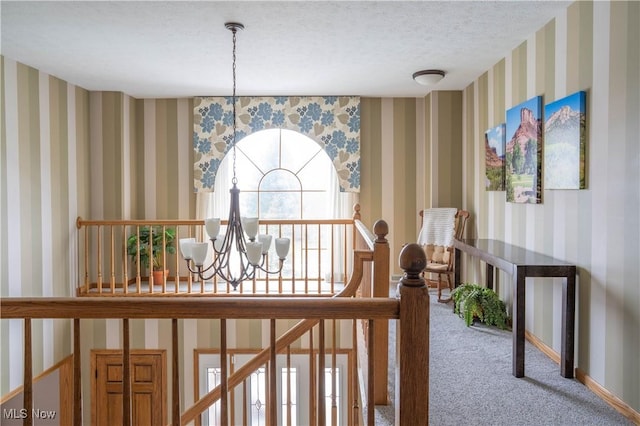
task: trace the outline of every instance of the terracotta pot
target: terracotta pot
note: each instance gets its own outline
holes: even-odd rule
[[[169,271],[170,270],[166,269],[163,271],[161,270],[157,271],[155,270],[152,272],[153,276],[153,281],[154,285],[162,285],[163,283],[163,274],[164,272],[164,276],[168,278]]]

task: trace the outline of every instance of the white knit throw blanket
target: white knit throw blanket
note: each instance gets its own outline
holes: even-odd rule
[[[418,244],[423,245],[431,244],[441,246],[451,246],[454,234],[455,224],[455,216],[457,212],[457,208],[433,208],[424,210],[423,221],[423,225],[418,237]]]

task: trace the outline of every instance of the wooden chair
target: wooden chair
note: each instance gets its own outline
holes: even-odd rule
[[[450,293],[453,289],[454,275],[455,270],[454,253],[454,246],[438,246],[430,244],[424,246],[427,259],[427,265],[423,272],[423,276],[426,280],[429,287],[437,287],[438,302],[446,303],[452,299],[450,297],[446,298],[442,298],[442,290],[445,286],[444,278],[446,278],[447,283]],[[458,239],[462,239],[467,221],[470,215],[468,211],[464,210],[458,210],[455,216],[454,234],[453,238]],[[424,220],[424,212],[422,209],[419,213],[421,220],[421,225]],[[437,280],[427,277],[432,274],[437,275]]]

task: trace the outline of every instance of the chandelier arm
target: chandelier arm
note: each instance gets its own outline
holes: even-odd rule
[[[284,264],[284,259],[279,259],[279,266],[277,270],[268,270],[267,267],[263,267],[262,265],[255,265],[255,269],[258,269],[268,274],[274,274],[279,273],[282,271]]]
[[[211,267],[205,268],[204,267],[204,270],[202,266],[195,266],[194,270],[191,265],[191,260],[186,260],[187,265],[187,269],[193,274],[196,274],[200,280],[205,281],[207,281],[211,279],[216,274],[212,274],[212,275],[208,277],[204,277],[206,276],[202,275],[212,268]]]
[[[198,271],[197,266],[195,270],[193,269],[192,269],[191,265],[192,261],[189,259],[184,260],[186,261],[187,269],[188,269],[190,273],[197,274],[198,274]]]

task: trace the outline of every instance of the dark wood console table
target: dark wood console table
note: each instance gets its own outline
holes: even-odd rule
[[[512,359],[513,373],[515,377],[524,377],[525,341],[525,277],[564,277],[562,291],[562,318],[560,367],[562,376],[566,378],[574,378],[574,344],[575,322],[575,288],[576,266],[539,253],[505,243],[501,241],[488,239],[454,240],[455,254],[455,282],[456,288],[460,283],[461,252],[465,252],[485,262],[487,266],[487,287],[493,288],[493,267],[496,267],[511,275],[513,284],[513,292],[514,296],[512,325],[513,347]]]

